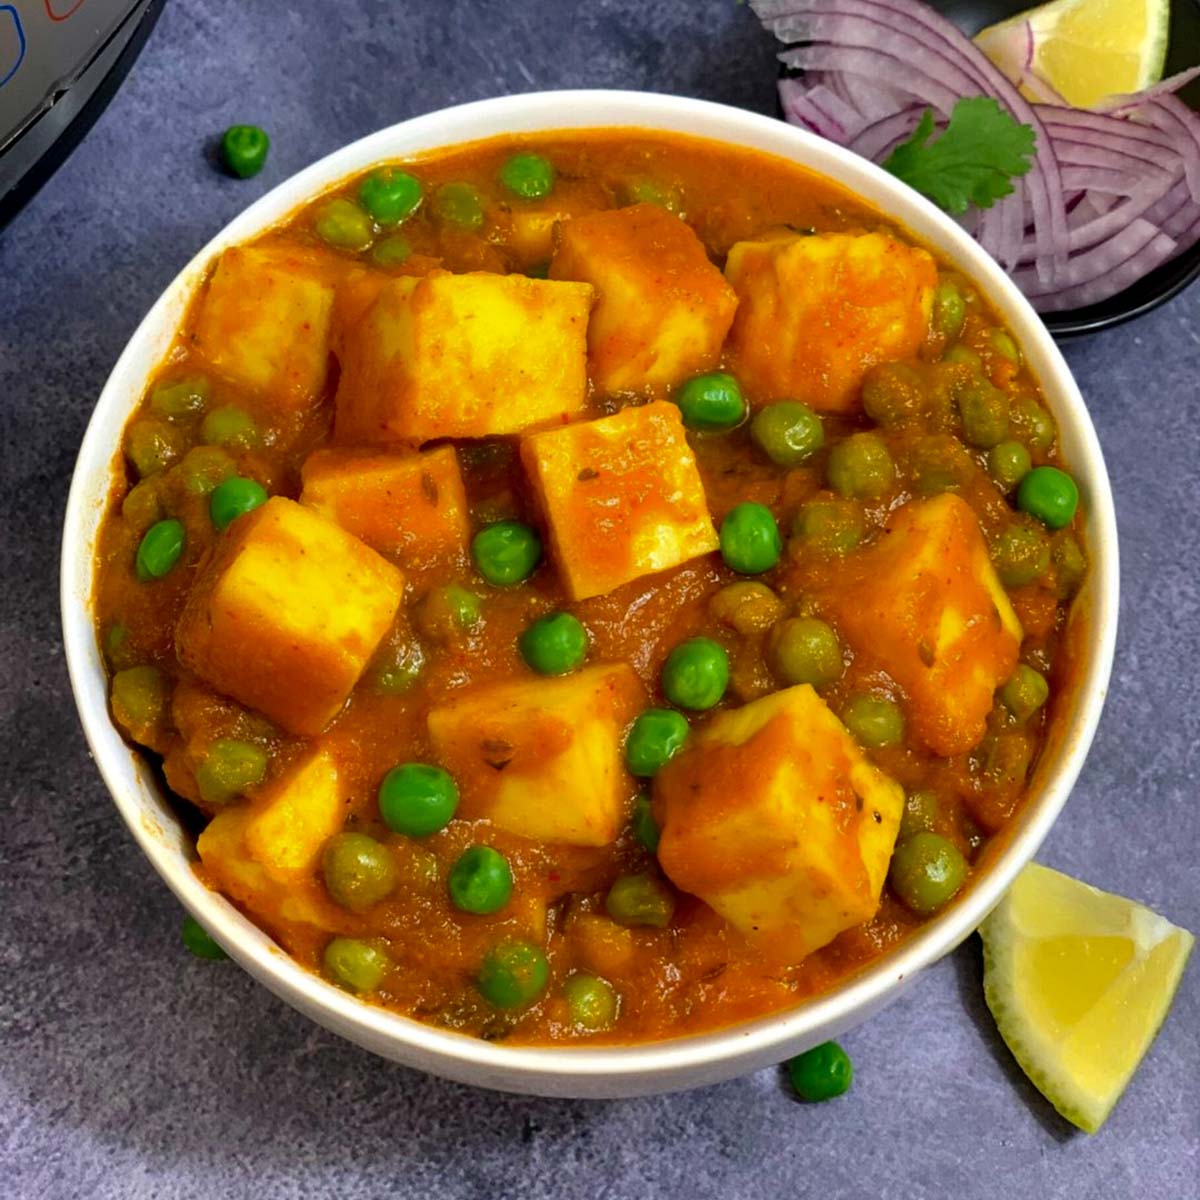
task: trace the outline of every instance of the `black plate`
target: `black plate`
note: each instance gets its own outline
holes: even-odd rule
[[[1200,275],[1200,242],[1176,258],[1160,266],[1137,283],[1103,302],[1071,311],[1044,315],[1044,323],[1056,337],[1064,338],[1097,331],[1140,316],[1171,298]],[[1166,67],[1168,75],[1196,65],[1200,60],[1200,0],[1172,0],[1171,38]],[[933,6],[972,34],[989,24],[1018,14],[1032,5],[1024,0],[1015,3],[998,0],[934,0]],[[1200,80],[1195,80],[1180,93],[1184,100],[1200,112]]]

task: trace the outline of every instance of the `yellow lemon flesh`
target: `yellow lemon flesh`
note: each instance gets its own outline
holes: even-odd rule
[[[984,996],[1003,1038],[1025,1073],[1064,1117],[1088,1133],[1095,1133],[1107,1118],[1153,1040],[1168,1011],[1195,940],[1191,934],[1137,903],[1096,889],[1037,864],[1030,864],[1018,877],[1009,893],[979,928],[984,944]]]
[[[1030,72],[1051,86],[1070,106],[1092,108],[1109,96],[1136,92],[1162,79],[1169,34],[1170,0],[1055,0],[985,29],[975,37],[976,44],[1008,77],[1037,99],[1037,89],[1027,81]],[[1025,66],[1032,35],[1032,64]]]

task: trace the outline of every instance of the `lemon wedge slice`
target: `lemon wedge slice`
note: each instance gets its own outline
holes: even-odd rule
[[[1106,893],[1035,863],[1025,867],[1004,899],[979,928],[983,940],[985,997],[1002,1037],[1028,1077],[1065,1118],[1090,1134],[1096,1132],[1107,1118],[1155,1036],[1168,1011],[1194,943],[1193,936],[1147,908],[1125,898]]]
[[[985,29],[975,37],[976,44],[1005,74],[1035,98],[1043,99],[1030,75],[1045,82],[1070,106],[1093,107],[1110,95],[1136,92],[1162,79],[1169,34],[1170,0],[1054,0]]]

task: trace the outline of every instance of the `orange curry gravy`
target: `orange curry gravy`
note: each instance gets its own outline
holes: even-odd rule
[[[618,874],[656,869],[628,827],[613,844],[595,848],[533,842],[467,818],[421,840],[393,834],[381,823],[376,796],[381,777],[398,762],[435,760],[425,724],[430,706],[469,683],[531,676],[516,647],[531,618],[560,607],[575,613],[590,633],[589,662],[629,662],[653,704],[665,705],[658,678],[666,654],[683,639],[703,633],[728,649],[733,679],[718,712],[775,690],[764,633],[739,634],[715,617],[709,602],[737,577],[715,552],[578,603],[567,599],[544,536],[547,558],[527,583],[509,589],[488,586],[465,557],[406,564],[401,616],[324,737],[351,786],[346,828],[373,834],[395,855],[401,882],[392,895],[361,915],[341,909],[325,893],[319,864],[284,896],[234,898],[298,960],[318,972],[330,933],[376,940],[395,965],[369,1000],[428,1022],[495,1040],[640,1042],[702,1031],[786,1008],[835,984],[903,939],[922,923],[885,888],[878,914],[795,965],[767,961],[698,898],[680,893],[668,928],[625,928],[607,919],[605,893]],[[536,207],[575,216],[651,197],[691,225],[718,267],[733,243],[775,231],[900,230],[832,184],[781,160],[698,140],[614,131],[490,141],[406,162],[429,194],[444,181],[468,181],[482,196],[485,220],[476,232],[438,222],[427,203],[399,228],[412,250],[402,262],[378,267],[370,253],[328,248],[314,233],[314,213],[333,194],[354,198],[357,179],[303,208],[257,241],[318,252],[328,278],[343,285],[362,264],[397,276],[434,270],[545,274],[544,248],[513,243],[513,212]],[[207,687],[180,665],[174,631],[191,584],[216,540],[203,483],[184,471],[184,456],[203,443],[202,413],[171,421],[159,466],[141,483],[129,457],[122,456],[99,544],[95,581],[96,624],[112,670],[157,666],[170,693],[163,711],[126,732],[160,758],[185,817],[198,831],[215,809],[200,799],[195,773],[216,738],[244,738],[267,751],[269,785],[308,745]],[[770,507],[786,539],[781,564],[760,578],[780,595],[788,612],[817,613],[838,627],[837,593],[862,581],[856,552],[839,558],[786,537],[799,506],[827,486],[823,472],[830,445],[873,423],[860,412],[824,416],[826,447],[802,467],[782,470],[757,449],[745,426],[723,434],[689,433],[715,524],[743,500]],[[935,828],[971,858],[1013,817],[1042,742],[1046,709],[1019,726],[996,703],[979,746],[944,759],[912,738],[869,757],[907,790],[933,790],[939,799]],[[221,375],[194,346],[195,303],[153,384],[203,375],[209,383],[206,410],[235,404],[253,416],[258,444],[227,449],[240,475],[258,480],[272,495],[299,496],[301,464],[331,440],[336,360],[319,403],[286,413]],[[454,442],[467,489],[472,529],[505,517],[539,523],[513,437]],[[1026,634],[1019,655],[1049,677],[1052,697],[1067,684],[1058,650],[1072,587],[1056,552],[1035,581],[1008,591]],[[534,939],[548,956],[551,982],[537,1003],[514,1012],[495,1009],[473,983],[483,955],[509,934]],[[516,882],[509,905],[491,917],[458,912],[447,897],[447,873],[461,851],[482,840],[507,856]],[[967,297],[967,318],[957,343],[978,355],[978,369],[1012,399],[1037,399],[1035,380],[996,348],[994,315],[969,282],[942,268]],[[918,422],[881,430],[898,470],[892,488],[862,506],[868,544],[915,490],[916,461],[932,430]],[[989,540],[1017,519],[1012,503],[989,477],[985,452],[956,445],[960,468],[952,488],[969,503]],[[619,1016],[609,1030],[586,1035],[572,1027],[561,984],[579,970],[601,975],[619,994]],[[847,668],[821,695],[836,714],[851,694],[865,691],[906,699],[866,639],[843,639]],[[133,566],[147,524],[168,514],[184,522],[188,540],[180,564],[160,580],[139,581]],[[547,156],[558,171],[554,192],[545,202],[515,200],[497,181],[501,165],[518,148]],[[454,582],[481,596],[482,622],[463,631],[428,596]],[[603,396],[593,385],[584,417],[598,417],[670,391]],[[917,356],[920,370],[949,372],[945,340],[932,333]],[[754,763],[730,753],[729,794],[754,789]],[[404,663],[414,676],[403,690],[378,686],[382,662]],[[345,322],[361,311],[352,277],[336,301]],[[157,419],[144,401],[126,429],[126,447],[139,422]],[[1035,464],[1057,461],[1052,445],[1032,450]],[[625,777],[629,811],[642,787]]]

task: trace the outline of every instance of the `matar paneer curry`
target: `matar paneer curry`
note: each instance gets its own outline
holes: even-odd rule
[[[1073,479],[1060,467],[1055,425],[1014,341],[976,288],[846,191],[784,160],[697,139],[614,130],[489,141],[375,169],[318,198],[262,237],[220,253],[124,434],[120,471],[100,541],[94,594],[115,719],[131,741],[153,753],[197,832],[198,871],[305,965],[374,1003],[440,1026],[513,1042],[644,1041],[703,1031],[786,1008],[858,971],[955,899],[986,844],[1016,813],[1044,738],[1050,698],[1070,683],[1064,635],[1069,604],[1086,571]]]

